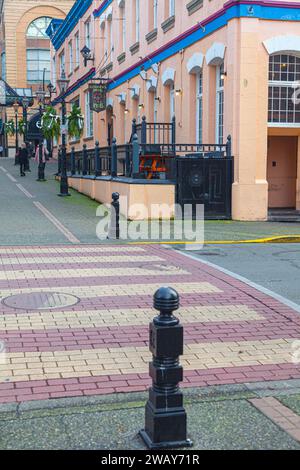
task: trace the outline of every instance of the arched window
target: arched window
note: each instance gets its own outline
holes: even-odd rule
[[[271,55],[269,61],[269,89],[268,112],[268,121],[274,125],[284,125],[288,127],[299,126],[300,122],[300,102],[299,98],[300,78],[300,57],[299,57],[282,53],[281,54]]]
[[[27,35],[26,33],[27,38],[38,39],[49,39],[49,38],[46,33],[46,31],[49,25],[52,20],[52,18],[48,17],[42,17],[35,19],[29,26],[27,30]]]
[[[224,136],[224,62],[216,67],[216,142],[221,145],[223,144]]]
[[[34,20],[29,26],[26,33],[27,45],[27,82],[30,84],[37,84],[43,82],[50,82],[50,40],[46,33],[46,31],[52,19],[49,17],[41,17]]]

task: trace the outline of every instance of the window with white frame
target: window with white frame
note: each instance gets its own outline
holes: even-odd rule
[[[158,0],[153,0],[153,29],[157,29],[158,25]]]
[[[113,24],[113,20],[112,15],[109,15],[108,20],[108,26],[109,32],[108,30],[109,38],[109,48],[108,53],[110,56],[110,62],[114,61],[113,60],[114,52],[114,35]]]
[[[170,17],[175,15],[175,0],[169,0],[169,15]]]
[[[61,76],[64,71],[65,73],[65,55],[64,50],[60,55],[60,74]]]
[[[268,123],[274,125],[283,125],[287,127],[299,126],[300,122],[300,110],[299,93],[296,93],[300,86],[300,58],[294,55],[280,54],[270,56],[269,63],[269,88],[268,111]]]
[[[153,94],[153,120],[154,124],[156,124],[158,123],[158,104],[159,102],[157,92],[157,88]],[[158,130],[156,125],[154,127],[154,143],[158,143]]]
[[[136,36],[135,38],[136,42],[139,42],[140,40],[140,0],[135,0],[135,32]]]
[[[120,48],[122,52],[125,52],[126,50],[126,25],[125,6],[125,1],[120,4],[120,19],[121,35],[120,35],[122,43]]]
[[[169,88],[170,88],[170,120],[172,120],[175,115],[175,87],[174,83],[172,83]]]
[[[196,141],[199,145],[203,143],[203,74],[201,70],[196,76]]]
[[[68,46],[69,48],[69,73],[72,73],[73,71],[73,45],[72,41],[70,41]]]
[[[85,44],[90,50],[91,48],[91,22],[89,19],[85,24]]]
[[[90,108],[90,94],[88,90],[85,94],[85,129],[86,137],[93,137],[93,113]]]
[[[37,83],[45,81],[50,81],[51,65],[50,51],[47,49],[27,49],[27,81],[30,83]]]
[[[216,144],[223,144],[224,134],[224,62],[222,64],[216,67]]]
[[[77,32],[75,36],[75,67],[77,68],[80,64],[80,45],[79,36],[79,32]]]

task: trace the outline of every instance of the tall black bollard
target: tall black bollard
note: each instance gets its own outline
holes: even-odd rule
[[[88,157],[87,146],[85,143],[83,146],[83,153],[82,170],[82,175],[85,176],[88,174]]]
[[[102,175],[102,161],[100,155],[100,150],[99,141],[96,141],[95,146],[95,176],[98,177]]]
[[[120,237],[120,206],[119,197],[120,197],[119,193],[116,192],[112,194],[112,200],[111,207],[112,205],[111,218],[109,230],[108,239],[117,239],[117,241]]]
[[[192,442],[187,438],[187,418],[183,403],[183,396],[178,384],[183,380],[183,369],[179,362],[179,356],[183,354],[183,328],[180,324],[178,319],[173,315],[173,311],[179,309],[179,295],[174,289],[167,287],[162,287],[154,294],[154,308],[160,312],[150,325],[150,350],[153,355],[153,360],[150,364],[150,373],[153,383],[149,391],[149,399],[146,406],[145,429],[139,432],[149,449],[159,449],[192,446]]]
[[[71,176],[74,176],[76,173],[76,162],[75,151],[75,147],[72,147],[71,152],[70,160],[71,164]]]

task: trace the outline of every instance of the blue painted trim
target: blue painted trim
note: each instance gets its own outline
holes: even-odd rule
[[[52,39],[52,42],[55,49],[58,50],[64,42],[65,40],[72,31],[82,17],[90,7],[94,0],[77,0],[73,6],[59,29]]]
[[[165,49],[150,54],[150,59],[143,60],[141,63],[132,69],[116,77],[108,86],[108,90],[112,90],[118,87],[127,81],[137,76],[141,70],[148,71],[153,63],[161,62],[176,54],[181,50],[186,48],[196,43],[220,29],[226,26],[230,20],[241,18],[254,18],[266,20],[289,21],[300,21],[300,8],[292,8],[276,7],[268,5],[258,5],[250,1],[245,4],[235,4],[227,9],[224,9],[221,14],[205,24],[205,31],[203,31],[202,26],[205,21],[195,30],[178,41],[173,41],[171,45]]]
[[[93,12],[95,18],[98,18],[108,7],[108,6],[112,4],[113,0],[107,0],[101,4],[100,7]]]
[[[70,34],[76,26],[82,17],[90,7],[94,0],[77,0],[67,16],[58,30],[56,31],[54,36],[50,37],[54,47],[56,51],[61,47],[65,40]],[[108,7],[114,0],[107,0],[101,4],[99,9],[95,10],[93,13],[94,17],[99,17]]]

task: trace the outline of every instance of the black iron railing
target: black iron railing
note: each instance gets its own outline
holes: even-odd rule
[[[141,144],[175,144],[176,140],[176,120],[175,116],[170,123],[161,123],[147,122],[145,116],[143,116],[141,123],[137,123],[135,118],[132,123],[132,132],[131,141],[133,136],[137,134],[138,139]]]
[[[100,147],[98,141],[95,148],[89,150],[85,144],[82,150],[76,151],[73,147],[67,158],[67,166],[71,176],[90,176],[99,177],[104,176],[149,179],[166,179],[175,180],[177,176],[176,169],[176,157],[197,158],[219,158],[224,159],[232,157],[231,138],[229,135],[225,145],[213,144],[189,144],[165,143],[161,144],[141,143],[136,133],[129,144],[117,145],[116,139],[112,139],[112,145],[107,147]],[[60,171],[60,161],[58,167],[58,175]]]

